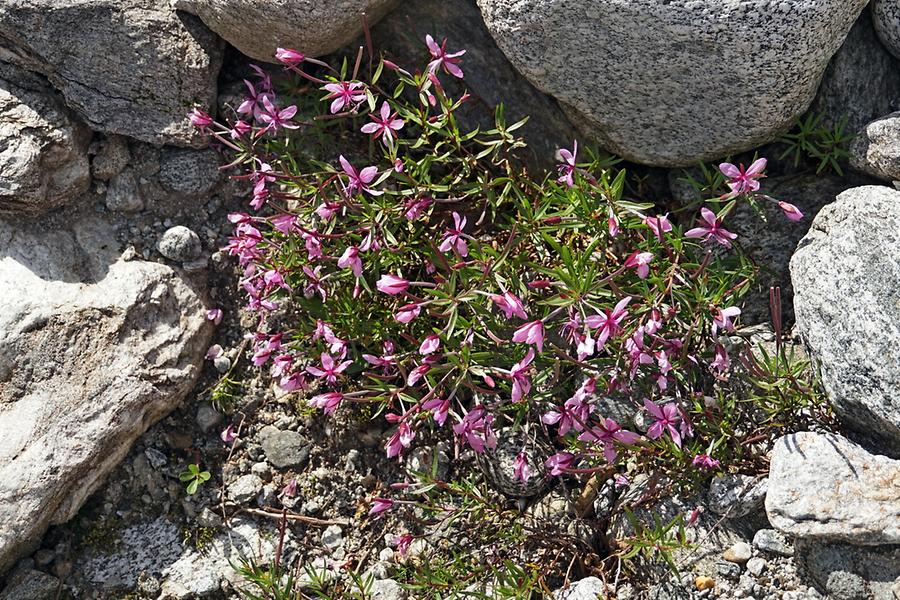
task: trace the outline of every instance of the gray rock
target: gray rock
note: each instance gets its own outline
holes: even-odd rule
[[[0,535],[0,572],[18,557],[31,552],[48,526],[69,520],[127,453],[133,441],[181,402],[196,381],[212,330],[204,318],[205,309],[199,296],[170,267],[154,263],[120,260],[112,228],[88,217],[58,229],[39,223],[0,223],[0,337],[0,352],[11,362],[12,371],[0,387]]]
[[[132,213],[141,211],[144,207],[144,201],[142,192],[132,169],[128,168],[123,171],[112,178],[107,188],[105,202],[108,209],[117,212]]]
[[[267,460],[273,466],[280,469],[293,467],[299,470],[303,468],[309,460],[310,446],[308,440],[298,432],[287,430],[280,430],[272,426],[266,426],[259,432],[258,436]]]
[[[0,213],[14,213],[37,214],[59,206],[86,191],[91,183],[87,151],[90,140],[90,132],[66,107],[54,91],[40,78],[0,62]]]
[[[173,261],[184,262],[195,259],[202,253],[202,244],[198,235],[189,228],[180,225],[172,227],[165,231],[157,245],[159,252],[165,257]]]
[[[900,108],[900,64],[880,43],[874,29],[870,10],[868,6],[859,17],[841,47],[832,59],[826,71],[811,110],[822,116],[822,124],[832,128],[845,119],[845,131],[852,135],[861,130],[868,123],[877,118]]]
[[[803,432],[782,437],[776,442],[771,455],[769,491],[765,502],[768,519],[776,529],[795,537],[824,541],[839,541],[862,545],[900,544],[900,465],[899,461],[871,454],[839,435]]]
[[[478,465],[485,477],[485,481],[496,490],[512,498],[530,498],[540,496],[548,490],[551,482],[544,467],[545,460],[555,452],[542,440],[533,437],[526,442],[523,431],[514,432],[510,429],[497,432],[497,444],[495,448],[476,455]],[[531,475],[526,483],[515,477],[514,467],[516,456],[526,447]]]
[[[894,56],[900,59],[900,0],[873,0],[873,6],[872,11],[875,28],[881,40]]]
[[[529,146],[523,153],[530,162],[539,166],[553,166],[558,148],[571,146],[578,133],[557,103],[526,80],[510,63],[491,36],[477,7],[472,0],[419,0],[403,3],[372,29],[374,47],[388,50],[391,58],[405,67],[424,69],[428,55],[424,45],[425,34],[432,34],[439,43],[445,37],[450,49],[468,49],[461,62],[466,78],[461,82],[452,77],[442,77],[442,82],[451,95],[458,97],[466,89],[479,101],[466,103],[456,114],[464,126],[481,126],[483,130],[493,129],[495,108],[499,103],[504,105],[507,124],[511,124],[527,116],[530,120],[514,134],[524,137]]]
[[[203,433],[208,434],[222,422],[222,415],[210,405],[204,403],[197,408],[196,419],[198,425]]]
[[[57,600],[62,585],[59,579],[40,571],[34,569],[30,561],[22,561],[10,575],[5,586],[0,593],[0,600]]]
[[[373,600],[405,600],[407,596],[406,590],[396,581],[392,579],[380,579],[373,582],[370,591],[370,595]]]
[[[248,503],[257,497],[262,489],[264,484],[261,478],[254,474],[248,474],[240,477],[227,486],[227,496],[233,501],[240,504]]]
[[[747,563],[746,567],[748,572],[755,576],[759,576],[765,571],[767,567],[767,563],[763,558],[759,557],[755,557],[750,559]]]
[[[130,154],[127,143],[126,138],[116,135],[108,135],[103,141],[99,151],[94,157],[91,163],[91,173],[94,178],[99,180],[108,181],[123,171],[130,159]]]
[[[225,374],[230,370],[231,366],[231,360],[226,356],[222,355],[215,358],[213,362],[214,368],[220,373]]]
[[[709,508],[717,514],[731,518],[739,518],[761,509],[765,500],[768,484],[766,478],[736,474],[717,475],[712,481],[707,496]]]
[[[805,341],[812,357],[820,362],[823,384],[838,415],[852,428],[887,441],[885,452],[900,450],[900,370],[895,368],[900,359],[900,311],[896,299],[897,282],[900,278],[900,264],[892,258],[900,254],[900,214],[896,209],[900,196],[900,191],[878,186],[866,186],[842,192],[834,203],[824,208],[815,219],[811,229],[801,242],[790,263],[797,331]]]
[[[879,178],[889,181],[900,181],[900,112],[895,112],[867,124],[850,146],[850,152],[851,156],[850,161],[853,167]]]
[[[158,175],[160,185],[166,190],[188,197],[199,197],[212,191],[221,180],[219,169],[219,159],[217,153],[212,150],[199,150],[172,148],[165,148],[161,154],[160,163],[160,169]]]
[[[321,543],[330,550],[335,550],[344,544],[342,528],[338,525],[329,525],[323,532],[321,535]]]
[[[262,61],[277,62],[274,57],[277,47],[291,48],[310,56],[321,56],[335,51],[346,45],[362,33],[364,12],[369,25],[374,24],[396,4],[398,0],[308,0],[298,3],[286,3],[273,0],[173,0],[173,7],[198,16],[209,27],[247,56]]]
[[[725,561],[720,561],[716,563],[716,572],[724,577],[731,579],[739,579],[741,572],[741,567],[736,563]]]
[[[754,534],[753,541],[753,546],[764,552],[781,556],[792,556],[794,553],[794,549],[783,535],[779,532],[772,529],[761,529]]]
[[[723,558],[729,562],[739,564],[745,564],[751,557],[752,551],[751,546],[746,542],[742,541],[734,544],[723,553]]]
[[[831,56],[837,51],[867,0],[797,0],[762,4],[754,0],[735,0],[724,4],[719,0],[598,0],[588,3],[576,0],[477,0],[489,30],[512,63],[536,86],[572,108],[573,121],[608,149],[635,162],[663,166],[680,166],[748,150],[775,138],[809,107]]]
[[[595,600],[598,598],[603,597],[607,589],[603,581],[594,576],[582,579],[563,589],[557,590],[552,595],[553,600]]]
[[[827,594],[828,599],[839,600],[896,600],[891,588],[900,574],[900,546],[877,548],[831,543],[824,544],[814,543],[803,543],[798,549],[798,559],[820,589]]]
[[[207,108],[212,107],[216,96],[216,80],[221,63],[222,42],[191,15],[177,15],[165,0],[9,0],[0,5],[0,35],[3,60],[46,75],[52,84],[65,96],[67,104],[95,130],[126,135],[155,144],[202,145],[204,140],[187,120],[186,114],[195,103]]]

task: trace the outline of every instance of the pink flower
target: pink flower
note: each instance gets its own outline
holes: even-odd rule
[[[222,309],[218,308],[214,308],[207,311],[206,315],[206,319],[212,322],[216,325],[220,324],[223,318],[223,313]]]
[[[614,479],[614,485],[616,489],[621,488],[627,486],[630,482],[628,478],[624,475],[618,474]]]
[[[420,315],[421,309],[419,304],[414,303],[402,306],[394,316],[394,319],[399,322],[405,324],[410,322]]]
[[[329,415],[333,413],[339,405],[343,399],[343,394],[336,392],[327,392],[329,393],[320,394],[313,397],[308,400],[310,406],[322,409],[325,414]]]
[[[341,155],[339,160],[344,172],[349,179],[344,191],[351,196],[356,190],[360,190],[376,197],[384,192],[372,190],[367,187],[375,178],[378,172],[377,167],[373,166],[366,167],[358,171]]]
[[[433,398],[422,405],[423,410],[432,411],[434,420],[438,425],[443,426],[446,421],[449,411],[450,404],[449,400],[445,400],[440,398]]]
[[[323,352],[321,355],[321,368],[310,366],[306,366],[306,371],[317,378],[325,378],[329,384],[335,384],[338,375],[342,373],[354,361],[348,360],[337,364],[334,359],[330,354]]]
[[[445,231],[444,238],[439,246],[440,252],[447,252],[452,248],[462,257],[468,256],[468,247],[462,231],[465,227],[467,223],[467,219],[454,211],[452,214],[454,221],[454,227]]]
[[[398,553],[402,556],[405,556],[415,538],[409,534],[399,536],[395,536],[393,541]]]
[[[297,480],[293,477],[284,487],[279,495],[285,498],[295,498],[297,491]]]
[[[341,82],[325,84],[324,89],[330,92],[324,99],[333,99],[330,108],[331,114],[335,114],[345,108],[352,109],[357,104],[366,100],[366,94],[362,83],[341,81]]]
[[[488,297],[503,311],[508,319],[515,315],[523,319],[527,319],[528,315],[525,311],[523,303],[513,294],[509,292],[505,292],[501,295],[493,294]]]
[[[359,278],[362,274],[362,263],[359,257],[359,252],[358,248],[354,246],[349,246],[344,252],[337,262],[338,266],[342,268],[350,268],[355,277]]]
[[[534,348],[530,348],[524,358],[513,366],[510,371],[510,377],[512,381],[512,387],[511,398],[513,402],[517,402],[529,393],[531,389],[531,383],[527,373],[535,355]]]
[[[666,215],[658,215],[654,217],[645,217],[642,222],[647,226],[648,226],[657,238],[661,240],[663,239],[663,234],[672,231],[672,225]]]
[[[608,219],[608,230],[610,237],[616,237],[619,232],[619,222],[615,215],[611,215]]]
[[[419,347],[419,353],[424,356],[431,354],[435,352],[439,349],[440,345],[440,340],[439,336],[433,334],[426,337]]]
[[[251,115],[251,117],[259,117],[265,109],[262,102],[264,98],[268,98],[271,104],[272,96],[267,92],[261,91],[257,91],[256,87],[250,81],[243,80],[248,89],[249,94],[238,107],[236,113]]]
[[[201,129],[204,129],[213,124],[213,120],[207,112],[195,107],[189,112],[189,119],[192,125]]]
[[[394,139],[394,131],[400,130],[404,125],[404,121],[398,118],[396,112],[391,114],[390,107],[385,100],[380,108],[380,118],[370,114],[369,117],[375,122],[364,124],[360,130],[364,133],[372,134],[376,138],[381,136],[384,143],[388,146],[392,146]]]
[[[568,452],[560,452],[549,457],[545,462],[545,466],[551,476],[558,476],[571,467],[575,459],[575,455]]]
[[[432,201],[431,199],[424,197],[419,198],[411,198],[406,201],[404,207],[405,211],[404,215],[409,221],[413,221],[419,218],[424,211],[431,205]]]
[[[662,436],[665,431],[668,431],[672,439],[677,446],[681,447],[681,435],[676,427],[680,418],[678,408],[675,403],[668,403],[661,407],[645,398],[643,404],[655,421],[650,427],[647,432],[647,436],[653,439],[657,439]]]
[[[565,183],[569,187],[574,187],[574,175],[576,171],[577,145],[577,140],[575,140],[572,151],[565,149],[559,149],[559,153],[564,162],[558,166],[560,177],[556,180],[560,183]]]
[[[544,329],[542,320],[535,320],[527,323],[519,327],[514,333],[512,339],[513,342],[525,343],[535,345],[540,353],[542,352],[544,337]]]
[[[386,498],[374,497],[372,500],[372,506],[368,514],[371,518],[389,510],[394,506],[394,501]]]
[[[723,163],[718,166],[723,175],[728,179],[727,183],[732,192],[721,197],[725,199],[733,198],[742,194],[758,191],[760,187],[759,179],[765,177],[763,173],[767,165],[767,161],[764,157],[754,161],[746,171],[742,163],[739,168],[731,163]]]
[[[409,286],[409,282],[406,280],[396,276],[388,274],[384,274],[376,283],[376,288],[382,292],[391,295],[397,295],[405,292]]]
[[[723,345],[720,344],[716,344],[715,349],[715,358],[711,364],[712,367],[720,373],[727,371],[730,365],[730,360],[727,352]]]
[[[400,424],[398,429],[388,441],[385,446],[386,453],[388,458],[392,458],[400,455],[404,448],[408,448],[415,436],[415,433],[406,422]]]
[[[479,404],[474,406],[453,428],[454,433],[461,438],[477,453],[482,453],[486,448],[493,449],[496,445],[496,438],[492,430],[493,416],[488,414],[484,406]]]
[[[531,476],[531,470],[526,453],[523,451],[517,454],[514,461],[514,477],[525,483],[527,483]]]
[[[626,308],[632,299],[630,296],[622,299],[617,304],[612,310],[606,310],[604,315],[591,315],[585,318],[585,323],[592,329],[599,329],[599,333],[597,339],[600,349],[604,346],[607,340],[617,335],[622,329],[620,325],[621,321],[628,315]]]
[[[735,306],[734,306],[722,309],[716,309],[713,320],[712,332],[714,336],[720,328],[725,332],[732,331],[734,327],[732,320],[735,317],[739,316],[741,313],[741,309]]]
[[[279,47],[276,51],[275,56],[276,59],[281,62],[290,65],[296,65],[303,62],[306,58],[305,55],[292,49],[288,49]]]
[[[267,95],[261,98],[265,110],[259,114],[258,118],[261,122],[266,123],[266,130],[276,131],[280,127],[288,129],[296,129],[300,126],[291,121],[297,111],[297,107],[292,105],[280,110],[275,107]]]
[[[229,135],[234,139],[238,139],[253,129],[250,124],[242,120],[238,120],[234,123]]]
[[[697,454],[692,461],[692,465],[701,469],[712,470],[718,468],[720,465],[720,461],[706,454]]]
[[[426,44],[433,59],[428,65],[429,71],[433,73],[442,67],[448,73],[458,78],[464,78],[463,72],[458,65],[460,61],[459,57],[465,54],[467,50],[463,50],[453,53],[447,53],[446,48],[447,39],[443,40],[441,46],[438,46],[430,34],[425,36]]]
[[[722,227],[722,220],[716,216],[717,215],[704,206],[701,210],[702,218],[706,225],[691,229],[686,232],[685,236],[691,238],[703,238],[705,242],[712,238],[727,248],[731,248],[731,241],[737,238],[738,236]]]
[[[803,213],[794,205],[790,203],[782,201],[778,201],[777,203],[784,213],[786,217],[790,220],[795,222],[799,221],[804,217]]]
[[[230,424],[221,432],[220,437],[224,443],[229,444],[233,442],[237,437],[236,429],[234,424]]]
[[[615,461],[617,454],[614,443],[617,442],[629,445],[635,444],[640,438],[637,434],[623,429],[614,419],[607,418],[598,425],[586,431],[579,435],[578,439],[582,441],[595,442],[601,443],[606,460],[611,463]]]
[[[624,265],[629,268],[635,268],[640,279],[645,279],[649,273],[649,266],[655,256],[652,253],[648,252],[641,253],[635,250],[626,260]]]

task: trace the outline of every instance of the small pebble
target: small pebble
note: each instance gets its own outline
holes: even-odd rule
[[[723,557],[726,561],[733,563],[740,564],[746,563],[751,557],[752,549],[748,543],[742,541],[734,544],[724,552]]]
[[[718,574],[733,579],[739,579],[741,572],[740,566],[732,562],[721,561],[717,561],[716,566]]]
[[[772,529],[763,529],[756,532],[753,539],[753,546],[762,551],[784,556],[793,556],[794,552],[793,548],[782,534]]]
[[[197,259],[200,255],[202,251],[202,244],[197,234],[190,229],[179,225],[166,230],[157,244],[157,248],[164,257],[174,261],[183,262],[188,262]]]
[[[754,557],[749,560],[746,565],[747,571],[755,576],[758,576],[762,574],[766,568],[767,565],[765,559],[758,557]]]
[[[697,590],[701,591],[711,589],[715,586],[715,582],[712,578],[705,576],[697,576],[694,580],[694,584]]]
[[[339,548],[343,543],[342,531],[339,525],[330,525],[322,532],[321,541],[324,546],[332,550]]]

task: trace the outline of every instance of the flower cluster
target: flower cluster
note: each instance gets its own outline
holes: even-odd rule
[[[305,393],[308,403],[328,415],[351,403],[378,403],[392,427],[384,448],[388,457],[403,457],[423,428],[444,428],[460,445],[480,454],[495,447],[499,430],[524,421],[557,444],[554,456],[537,456],[527,438],[516,459],[513,476],[528,481],[540,463],[551,476],[618,461],[623,452],[668,448],[699,469],[717,469],[716,446],[695,433],[705,416],[703,393],[728,374],[732,358],[723,339],[734,328],[741,296],[748,290],[754,269],[739,256],[739,237],[724,225],[735,205],[758,193],[766,164],[762,158],[746,169],[726,163],[719,167],[731,191],[716,200],[718,212],[704,205],[696,221],[651,212],[654,206],[625,197],[625,172],[594,156],[581,160],[577,143],[561,151],[559,174],[535,182],[518,166],[513,152],[523,144],[512,134],[523,122],[507,125],[499,111],[495,129],[464,131],[456,115],[469,96],[450,97],[440,77],[463,78],[462,51],[451,52],[427,36],[428,64],[414,73],[383,59],[365,79],[356,69],[336,71],[293,50],[279,49],[277,56],[288,73],[322,89],[323,115],[298,122],[296,103],[282,102],[268,75],[259,69],[232,121],[221,124],[195,109],[191,121],[233,151],[243,179],[252,186],[248,211],[229,215],[235,230],[227,249],[240,264],[247,311],[258,316],[258,328],[250,334],[253,364],[270,370],[285,391]],[[322,124],[342,127],[375,152],[333,156],[329,164],[305,162],[290,154],[289,136]],[[603,413],[611,403],[645,416],[646,428]],[[371,512],[376,515],[393,507],[392,500],[378,498]],[[788,219],[803,217],[797,207],[779,202]],[[290,327],[273,327],[294,314]]]

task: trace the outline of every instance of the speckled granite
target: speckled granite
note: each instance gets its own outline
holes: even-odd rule
[[[873,18],[876,30],[881,40],[896,57],[900,59],[900,0],[874,0],[873,5]]]
[[[746,150],[773,139],[809,107],[830,58],[837,51],[867,0],[477,0],[489,30],[512,63],[539,88],[571,107],[575,122],[609,149],[636,162],[664,166],[681,166]]]

